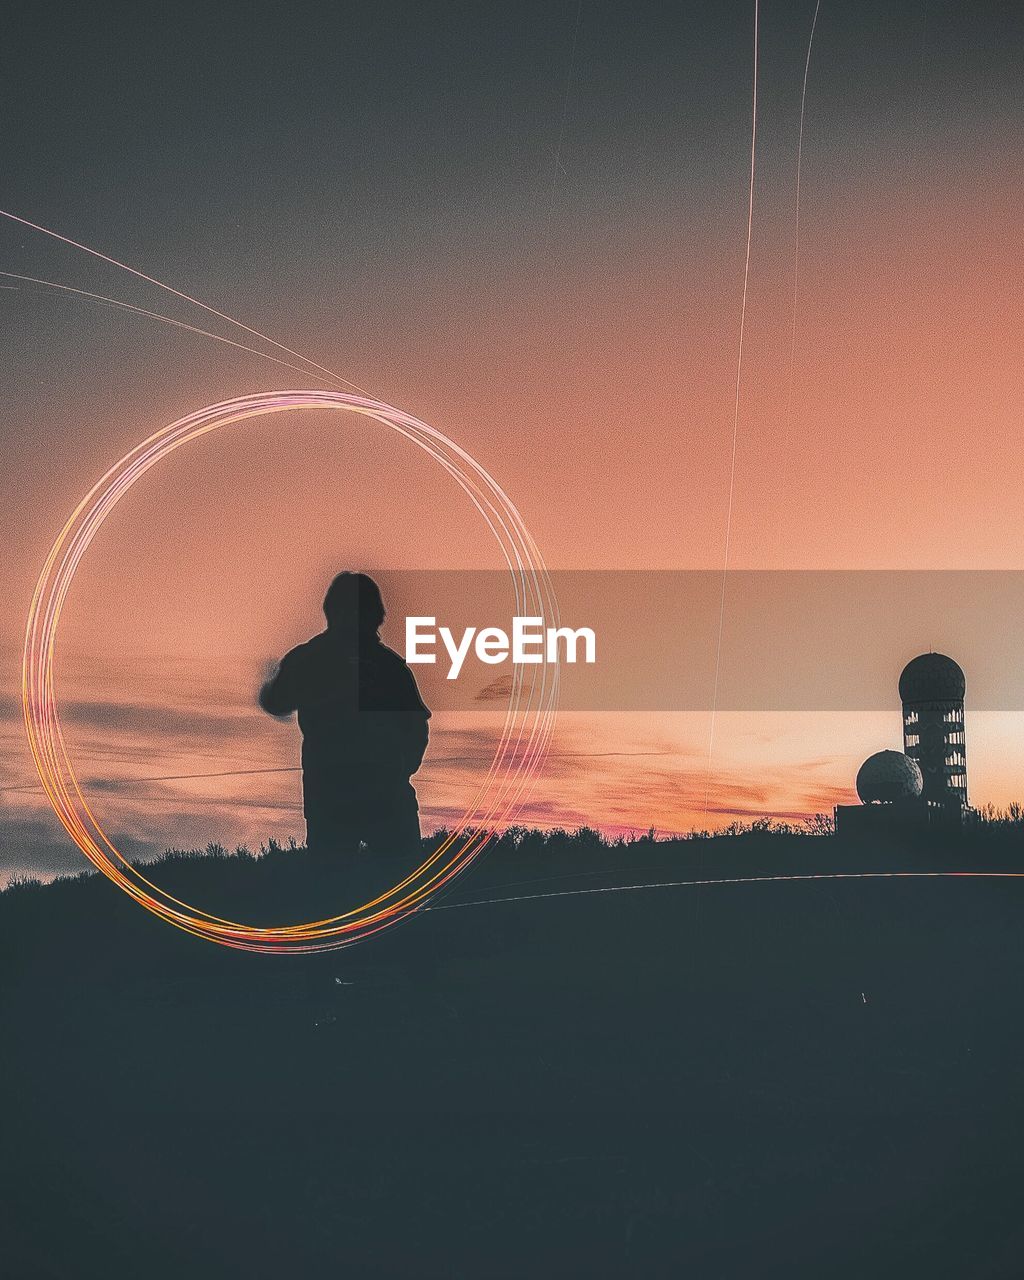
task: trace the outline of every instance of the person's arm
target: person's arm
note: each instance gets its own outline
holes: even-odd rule
[[[258,696],[259,705],[267,713],[276,717],[286,717],[297,710],[295,670],[296,662],[293,650],[276,666],[261,687]]]

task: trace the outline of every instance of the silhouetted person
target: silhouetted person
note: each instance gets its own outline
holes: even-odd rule
[[[354,852],[362,841],[379,853],[407,853],[419,850],[420,835],[417,796],[410,780],[420,767],[427,744],[430,712],[420,698],[415,679],[403,659],[382,643],[377,632],[386,614],[377,584],[365,574],[341,573],[331,584],[323,604],[328,629],[288,653],[258,694],[261,707],[275,717],[297,712],[302,735],[303,794],[308,848],[317,851]]]

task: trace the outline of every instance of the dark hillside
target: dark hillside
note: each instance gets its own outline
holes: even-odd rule
[[[721,839],[603,845],[593,836],[518,834],[491,851],[438,908],[360,947],[319,957],[240,955],[190,938],[153,919],[97,876],[0,894],[5,974],[3,996],[4,1274],[12,1277],[353,1275],[415,1276],[1018,1277],[1024,1245],[1018,1202],[1024,1181],[1020,993],[1024,986],[1024,879],[821,880],[656,888],[572,896],[574,890],[703,878],[851,871],[1009,869],[1024,865],[1019,827],[1005,825],[949,847],[854,848],[834,839],[756,833]],[[254,860],[227,855],[167,860],[153,875],[202,906],[299,907],[316,892],[301,850]],[[498,896],[521,901],[459,906]]]

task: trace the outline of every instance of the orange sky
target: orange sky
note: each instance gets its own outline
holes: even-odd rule
[[[894,187],[859,172],[842,181],[807,185],[792,410],[787,414],[792,238],[784,213],[789,171],[758,187],[767,214],[755,236],[737,458],[732,566],[758,568],[1015,568],[1024,563],[1024,529],[1020,523],[1022,333],[1019,297],[1020,173],[997,154],[963,154],[943,182],[937,160]],[[264,664],[318,627],[322,588],[337,568],[499,567],[478,516],[446,477],[407,443],[357,419],[281,415],[189,445],[136,486],[98,537],[75,584],[61,638],[65,700],[152,709],[152,716],[81,713],[69,730],[105,820],[142,841],[190,843],[299,833],[296,777],[178,784],[129,793],[117,779],[295,762],[298,733],[259,716],[250,697]],[[722,565],[742,255],[732,201],[739,189],[721,195],[728,224],[585,227],[578,241],[497,265],[469,259],[458,281],[408,280],[398,308],[387,288],[334,315],[325,296],[285,307],[254,294],[245,316],[452,436],[490,470],[519,507],[552,568],[696,568]],[[17,649],[34,576],[59,525],[103,468],[153,429],[216,398],[299,381],[251,358],[102,310],[79,312],[70,350],[67,305],[24,298],[23,350],[51,354],[22,389],[11,466],[8,606],[3,621],[7,699],[17,691]],[[553,759],[526,820],[677,830],[703,825],[708,716],[605,714],[563,719]],[[899,745],[895,686],[891,715],[721,714],[716,731],[709,826],[760,813],[810,813],[848,795],[860,759],[875,747]],[[967,720],[972,800],[1004,803],[1019,794],[1024,718],[985,712]],[[422,793],[428,815],[443,819],[468,785],[461,766],[432,766],[428,757]],[[32,783],[15,707],[4,719],[6,787]],[[463,738],[480,748],[487,731],[468,719],[437,727],[432,754],[450,756]],[[41,818],[32,791],[1,793],[9,823]],[[986,661],[982,637],[975,652],[956,655],[969,672]],[[123,288],[124,282],[98,271],[85,287]],[[573,751],[625,753],[586,762]],[[907,629],[909,650],[929,646]]]

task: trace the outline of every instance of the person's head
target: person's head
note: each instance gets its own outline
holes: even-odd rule
[[[323,604],[323,609],[329,628],[352,629],[361,637],[374,636],[386,617],[381,592],[374,580],[364,573],[343,572],[334,578],[326,594]]]

